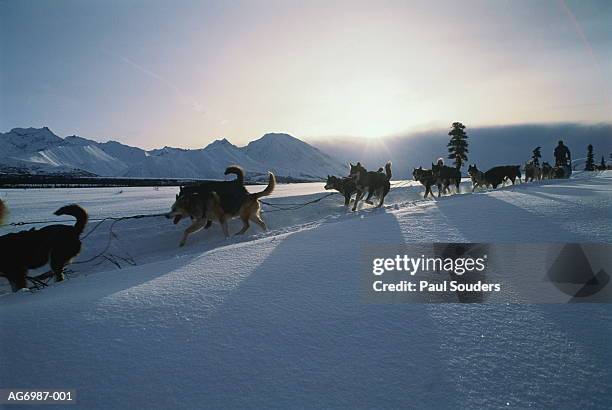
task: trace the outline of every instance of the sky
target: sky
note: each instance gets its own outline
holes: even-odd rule
[[[47,126],[60,136],[75,134],[101,141],[112,139],[145,148],[168,146],[199,148],[223,136],[239,146],[268,132],[285,132],[306,140],[343,136],[374,138],[448,126],[458,120],[469,126],[559,122],[607,123],[612,117],[612,1],[564,0],[411,1],[259,0],[244,1],[130,0],[0,0],[0,132],[16,127]]]

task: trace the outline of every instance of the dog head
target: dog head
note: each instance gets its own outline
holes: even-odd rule
[[[415,181],[417,181],[421,182],[426,180],[432,177],[433,176],[432,171],[427,169],[424,169],[421,167],[417,168],[413,168],[413,177]]]
[[[189,211],[190,205],[190,201],[198,194],[188,195],[182,195],[180,193],[176,195],[175,201],[171,207],[170,213],[166,214],[166,218],[170,219],[173,218],[173,223],[177,224],[182,218],[190,215]]]
[[[355,179],[359,178],[359,176],[363,173],[367,172],[367,171],[359,162],[355,165],[354,166],[351,162],[350,165],[350,170],[349,177]]]
[[[431,169],[434,175],[438,175],[443,166],[436,163],[437,164],[432,163],[432,167]]]
[[[338,186],[339,180],[340,179],[335,176],[332,176],[328,175],[327,178],[326,184],[323,188],[327,190],[334,189]]]
[[[472,176],[478,173],[478,170],[476,164],[472,165],[469,165],[468,168],[468,173],[471,177]]]

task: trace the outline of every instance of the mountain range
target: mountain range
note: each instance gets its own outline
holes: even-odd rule
[[[226,139],[217,140],[201,149],[186,149],[167,147],[151,150],[145,150],[113,141],[99,142],[77,136],[59,137],[48,128],[15,128],[6,133],[0,133],[0,172],[40,174],[62,174],[93,175],[109,177],[222,179],[225,168],[232,164],[239,164],[244,168],[249,178],[255,180],[266,176],[269,170],[278,176],[302,180],[320,180],[328,174],[346,174],[345,166],[320,150],[288,134],[274,133],[267,134],[243,147],[234,145]]]
[[[243,147],[238,147],[226,139],[217,140],[200,149],[185,149],[168,147],[150,150],[129,146],[115,141],[99,142],[77,136],[60,137],[45,128],[15,128],[6,133],[0,133],[0,172],[12,173],[92,175],[116,177],[222,179],[224,169],[230,164],[240,164],[246,171],[250,180],[265,179],[268,169],[278,176],[299,180],[321,180],[329,174],[343,176],[348,172],[347,163],[360,161],[369,169],[377,169],[389,160],[393,161],[393,179],[412,178],[412,168],[420,166],[428,167],[439,157],[447,158],[448,130],[434,130],[407,135],[374,139],[346,138],[330,138],[304,142],[287,134],[269,133]],[[541,146],[542,161],[553,162],[552,152],[559,139],[563,139],[572,152],[572,159],[585,158],[588,144],[593,144],[597,164],[603,155],[609,163],[612,159],[612,124],[592,124],[562,123],[558,124],[532,124],[466,128],[469,145],[469,164],[475,163],[482,169],[502,164],[523,164],[530,159],[534,147]]]

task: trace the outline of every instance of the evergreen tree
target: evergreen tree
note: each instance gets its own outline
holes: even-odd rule
[[[606,170],[607,167],[606,164],[605,160],[603,155],[602,154],[600,166],[600,170]]]
[[[539,166],[539,160],[541,157],[541,147],[537,146],[533,151],[533,153],[532,157],[534,165]]]
[[[588,148],[587,157],[585,165],[585,171],[593,171],[595,168],[593,150],[593,146],[589,143]]]
[[[465,126],[459,122],[453,122],[451,131],[447,134],[452,137],[447,145],[449,154],[448,158],[454,161],[454,165],[459,170],[468,159],[467,155],[468,151],[468,143],[467,141],[468,137],[464,130],[465,130]]]

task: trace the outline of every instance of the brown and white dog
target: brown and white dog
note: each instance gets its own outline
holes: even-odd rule
[[[269,172],[269,181],[267,186],[263,191],[256,193],[249,193],[243,185],[244,173],[240,167],[234,166],[226,169],[226,174],[233,173],[238,176],[236,180],[230,181],[214,181],[195,186],[184,188],[179,194],[166,217],[174,219],[175,224],[184,217],[190,217],[193,223],[186,229],[180,242],[180,246],[184,246],[189,235],[209,226],[213,220],[219,221],[223,230],[225,237],[229,238],[228,220],[239,216],[243,223],[243,228],[235,235],[244,234],[250,226],[250,221],[254,222],[264,230],[268,229],[260,215],[261,208],[259,198],[272,194],[276,184],[276,180],[273,174]]]

